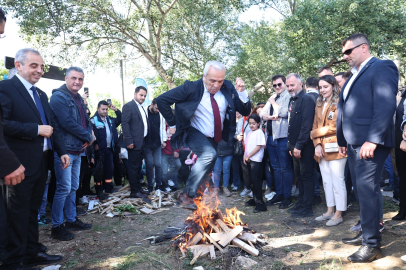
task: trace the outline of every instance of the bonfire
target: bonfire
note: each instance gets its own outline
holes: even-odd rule
[[[246,214],[235,207],[226,210],[224,215],[218,207],[221,203],[217,197],[212,197],[204,195],[194,199],[197,209],[185,221],[186,226],[181,233],[172,239],[174,247],[179,247],[180,251],[185,255],[188,249],[194,254],[194,258],[191,264],[199,257],[206,255],[210,253],[211,258],[215,259],[215,248],[222,252],[224,248],[228,246],[241,248],[248,253],[254,256],[258,256],[259,250],[254,247],[253,243],[264,243],[265,241],[261,239],[262,235],[256,233],[249,228],[247,224],[242,222],[240,216]]]

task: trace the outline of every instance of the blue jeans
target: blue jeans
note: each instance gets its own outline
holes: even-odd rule
[[[155,165],[155,176],[156,186],[161,186],[162,184],[162,177],[161,156],[161,146],[160,146],[156,148],[152,148],[146,147],[144,150],[144,155],[146,167],[146,174],[148,182],[148,190],[151,191],[153,190],[153,169]]]
[[[388,155],[388,156],[385,161],[384,166],[388,174],[389,178],[389,184],[390,186],[394,186],[394,170],[392,165],[391,156],[392,155]]]
[[[219,188],[221,172],[223,169],[223,187],[228,187],[229,183],[230,173],[230,169],[233,156],[234,155],[229,155],[231,156],[218,157],[214,166],[213,174],[214,178],[214,186],[215,188]]]
[[[76,219],[76,191],[79,185],[79,178],[80,172],[81,158],[80,154],[69,154],[71,160],[69,167],[63,170],[61,164],[62,164],[60,159],[56,152],[54,154],[54,164],[56,179],[56,189],[53,202],[51,216],[53,227],[54,228],[60,225],[64,222],[64,213],[67,222],[74,222]]]
[[[195,128],[189,127],[189,132],[186,139],[186,143],[189,148],[198,156],[197,160],[190,174],[185,187],[184,191],[188,196],[194,198],[197,194],[198,188],[203,181],[208,180],[208,176],[213,170],[215,162],[217,158],[217,143],[215,143],[213,138],[208,138]]]
[[[238,190],[241,186],[240,169],[241,168],[240,157],[238,156],[233,156],[232,161],[233,179],[232,183]]]
[[[46,184],[45,186],[45,190],[42,198],[41,207],[39,208],[38,215],[38,219],[39,221],[40,217],[45,215],[46,213],[47,200],[48,190],[49,184]]]
[[[171,155],[162,154],[161,158],[162,174],[162,182],[164,182],[164,186],[162,187],[167,187],[168,185],[168,180],[172,180],[175,175],[177,175],[177,173],[181,166],[181,163],[179,158],[174,158],[173,154]],[[176,187],[177,186],[176,179],[175,179],[174,183]]]
[[[271,165],[274,171],[274,177],[275,183],[276,195],[280,196],[284,196],[286,198],[290,198],[291,194],[292,184],[293,180],[292,159],[287,149],[287,138],[281,138],[273,140],[273,136],[269,136],[267,140],[267,147],[270,159]]]

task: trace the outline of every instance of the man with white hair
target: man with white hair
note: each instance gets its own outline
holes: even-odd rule
[[[247,92],[245,91],[244,82],[241,78],[236,78],[236,88],[231,81],[225,80],[225,66],[221,63],[217,61],[208,61],[205,66],[202,79],[193,82],[187,81],[182,85],[171,90],[163,94],[157,98],[158,108],[170,127],[170,131],[173,135],[171,141],[171,145],[173,149],[179,149],[183,147],[185,143],[198,157],[197,161],[187,181],[184,191],[179,195],[178,200],[182,207],[194,210],[197,208],[192,199],[198,195],[197,194],[200,184],[212,172],[217,156],[217,145],[221,140],[228,141],[233,139],[236,128],[236,110],[246,117],[251,112],[251,106]],[[172,113],[171,106],[176,103],[175,110],[175,115]]]
[[[314,163],[314,156],[315,150],[310,135],[312,129],[315,111],[315,103],[312,97],[302,90],[302,85],[301,78],[297,73],[292,73],[287,76],[286,84],[291,97],[288,109],[289,116],[288,139],[287,147],[293,160],[294,172],[297,178],[297,185],[299,189],[299,194],[297,202],[295,206],[288,210],[292,217],[300,218],[313,216],[312,206],[314,190],[314,177],[313,173]]]

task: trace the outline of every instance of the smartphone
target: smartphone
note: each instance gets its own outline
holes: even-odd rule
[[[85,87],[84,90],[85,93],[89,93],[89,88],[87,87]]]
[[[107,103],[111,104],[111,99],[107,99]]]

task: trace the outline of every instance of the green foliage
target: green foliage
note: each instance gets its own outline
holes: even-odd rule
[[[123,212],[130,212],[136,214],[138,214],[137,208],[134,206],[130,204],[126,204],[126,205],[115,206],[114,209],[114,210],[119,212],[120,216]]]
[[[107,99],[111,99],[113,105],[114,105],[120,110],[121,110],[122,104],[121,98],[119,99],[112,97],[110,96],[112,96],[111,92],[109,92],[105,94],[98,93],[92,94],[91,95],[88,100],[88,107],[91,113],[92,117],[97,110],[97,108],[98,102],[103,100],[107,101]],[[110,117],[115,118],[117,117],[114,111],[115,110],[109,109],[108,114]]]

